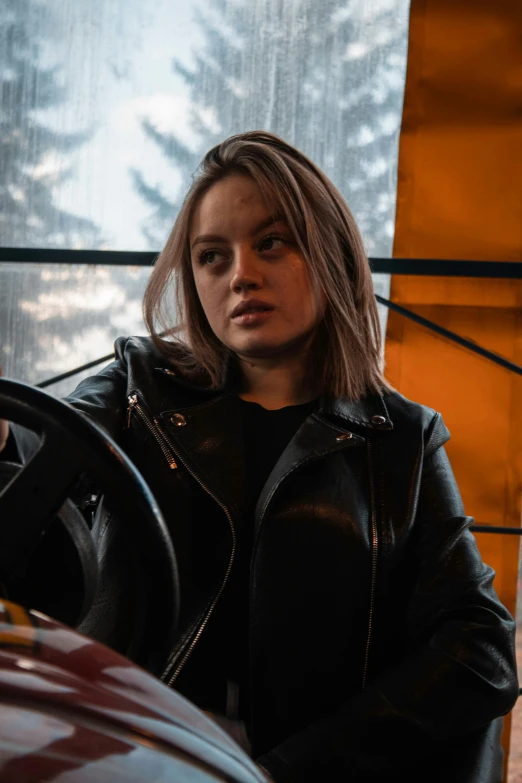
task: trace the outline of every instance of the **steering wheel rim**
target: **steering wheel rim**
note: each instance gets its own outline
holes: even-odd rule
[[[147,626],[148,646],[153,652],[147,662],[147,669],[158,676],[162,671],[174,642],[179,614],[179,584],[177,563],[169,532],[154,496],[138,470],[114,440],[90,419],[70,405],[39,389],[17,381],[0,378],[0,417],[33,431],[40,437],[40,447],[19,472],[0,492],[0,576],[8,579],[19,571],[49,522],[62,505],[73,482],[81,473],[87,473],[109,496],[118,498],[118,504],[128,516],[137,536],[142,535],[155,552],[152,558],[146,546],[143,556],[151,565],[147,573],[147,583],[154,598],[150,603]]]

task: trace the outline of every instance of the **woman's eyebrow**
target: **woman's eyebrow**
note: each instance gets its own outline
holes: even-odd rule
[[[262,231],[267,228],[277,223],[282,222],[286,222],[285,218],[283,214],[277,214],[267,218],[262,221],[252,230],[251,235],[254,236]]]
[[[225,238],[218,235],[212,234],[204,234],[198,236],[193,242],[191,246],[193,249],[195,245],[202,243],[217,242],[222,242],[220,243],[227,242]]]
[[[268,227],[280,222],[286,222],[283,215],[279,214],[263,219],[260,223],[256,225],[250,233],[253,237]],[[196,244],[214,242],[219,242],[223,243],[227,241],[224,237],[216,234],[203,234],[196,237],[191,246],[193,249]]]

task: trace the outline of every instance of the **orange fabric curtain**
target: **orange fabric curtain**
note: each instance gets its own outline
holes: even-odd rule
[[[522,2],[516,0],[412,0],[408,65],[399,157],[398,192],[394,256],[401,257],[505,261],[522,261]],[[447,447],[467,510],[480,523],[520,527],[522,462],[522,378],[390,312],[386,338],[387,377],[401,393],[441,411],[453,437]],[[396,276],[392,280],[391,299],[522,366],[522,281]],[[476,534],[483,557],[496,571],[495,587],[505,605],[515,614],[519,551],[519,537]],[[503,747],[508,750],[509,724],[507,720]]]

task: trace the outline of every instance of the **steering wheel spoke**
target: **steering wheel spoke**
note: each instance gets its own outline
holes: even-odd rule
[[[80,461],[72,456],[70,450],[66,449],[54,439],[44,435],[41,446],[28,463],[17,473],[0,493],[0,574],[3,579],[9,580],[18,573],[67,497],[67,491],[82,469]]]

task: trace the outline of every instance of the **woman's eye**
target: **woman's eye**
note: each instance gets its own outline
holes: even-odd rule
[[[269,236],[262,239],[259,245],[259,249],[263,251],[264,250],[266,251],[273,250],[280,247],[283,244],[285,244],[285,240],[281,237],[275,236]]]
[[[199,256],[199,262],[203,265],[209,266],[214,264],[219,257],[220,254],[214,250],[208,250],[202,252]]]

